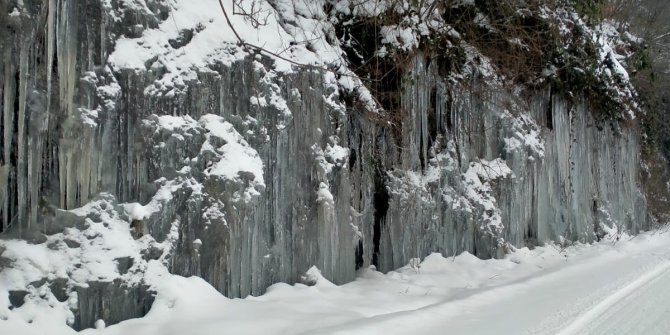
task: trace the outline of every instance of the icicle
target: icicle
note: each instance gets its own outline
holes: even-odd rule
[[[31,219],[33,222],[37,220],[37,208],[40,200],[39,197],[40,186],[42,182],[42,153],[44,149],[44,140],[43,135],[48,133],[50,115],[53,111],[52,102],[53,69],[55,50],[55,37],[56,29],[55,25],[56,7],[56,0],[48,0],[47,28],[47,81],[46,110],[36,112],[44,114],[40,123],[36,141],[36,148],[30,153],[33,157],[31,160],[30,174],[29,179],[33,183],[30,189],[31,195]]]
[[[89,200],[89,195],[91,183],[91,160],[92,152],[91,143],[90,130],[87,130],[88,135],[85,141],[81,141],[85,146],[81,152],[83,153],[81,168],[80,195],[80,200],[81,202]]]
[[[67,208],[66,205],[67,178],[67,173],[66,169],[67,163],[67,157],[65,153],[65,148],[61,140],[60,147],[58,154],[59,175],[60,197],[60,208]]]
[[[16,102],[15,100],[16,84],[13,74],[15,70],[11,61],[5,61],[5,69],[3,105],[3,121],[4,127],[3,142],[4,146],[3,150],[4,164],[8,175],[10,172],[11,166],[12,142],[14,135],[14,128],[13,128],[15,113],[14,107]],[[12,219],[10,212],[10,199],[3,197],[1,204],[3,211],[3,232],[7,229]],[[2,186],[4,192],[11,186],[6,183],[0,183]]]
[[[48,18],[55,28],[53,40],[49,40],[50,52],[49,56],[53,58],[53,45],[50,43],[55,43],[58,62],[59,98],[61,107],[68,115],[72,115],[74,111],[74,98],[76,79],[76,70],[78,41],[77,28],[74,24],[75,16],[70,16],[72,1],[49,0],[50,12],[55,14]],[[55,11],[51,12],[52,6],[55,7]],[[52,66],[51,61],[48,66]],[[49,32],[53,32],[52,28]]]
[[[50,105],[51,105],[52,77],[55,50],[55,32],[56,28],[54,22],[54,18],[56,14],[56,5],[55,0],[49,0],[49,4],[47,22],[47,85],[48,107],[48,111],[51,111]]]
[[[77,161],[73,157],[72,147],[70,147],[66,153],[67,157],[67,162],[65,167],[66,173],[67,184],[66,185],[66,205],[68,209],[75,208],[77,204],[77,188],[78,184],[77,182],[76,173],[77,167],[75,163]]]
[[[28,145],[27,141],[26,122],[26,109],[27,87],[27,81],[23,79],[27,71],[27,61],[28,57],[26,49],[22,48],[21,53],[19,86],[19,102],[18,125],[18,143],[17,147],[18,153],[16,174],[17,178],[18,192],[17,221],[20,225],[25,223],[30,224],[26,219],[27,213],[27,197],[25,185],[27,185],[27,169],[26,165],[27,161],[26,153]]]
[[[3,209],[3,227],[2,231],[6,231],[8,227],[9,222],[6,218],[8,213],[7,213],[6,192],[8,185],[10,169],[10,164],[5,164],[0,167],[0,205]]]

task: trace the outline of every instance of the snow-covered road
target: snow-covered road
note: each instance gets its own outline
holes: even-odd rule
[[[414,310],[378,316],[318,331],[317,333],[340,334],[371,334],[382,328],[386,334],[498,334],[670,334],[670,244],[666,238],[644,236],[649,239],[649,245],[624,242],[619,247],[593,246],[591,252],[566,257],[565,264],[557,264],[528,277],[510,281],[502,285],[471,290],[446,301]]]
[[[370,270],[362,271],[356,281],[342,286],[334,286],[313,270],[308,274],[316,282],[315,286],[276,284],[263,296],[244,299],[226,299],[200,278],[185,278],[164,273],[157,274],[161,279],[157,299],[147,317],[127,321],[103,329],[87,330],[81,334],[134,335],[237,334],[573,334],[670,334],[670,234],[643,234],[632,239],[628,238],[591,245],[576,245],[562,250],[556,246],[546,246],[532,250],[520,249],[501,260],[480,260],[469,254],[446,258],[438,254],[431,255],[422,262],[385,274]],[[75,334],[63,322],[34,307],[33,311],[21,309],[0,324],[0,334]],[[31,324],[21,319],[30,314]]]
[[[601,334],[670,334],[670,262],[664,262],[655,269],[643,275],[626,287],[610,296],[570,325],[562,334],[573,334],[586,333],[594,335]]]

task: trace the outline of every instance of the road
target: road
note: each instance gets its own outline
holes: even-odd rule
[[[561,334],[590,334],[595,335],[604,334],[670,334],[670,268],[669,263],[663,263],[659,267],[640,277],[626,287],[613,294],[569,325]]]
[[[377,329],[385,329],[385,334],[556,334],[564,335],[579,334],[670,334],[670,244],[664,243],[639,249],[629,248],[607,251],[539,275],[491,288],[486,288],[463,297],[413,310],[370,318],[331,328],[317,333],[336,334],[376,334]]]

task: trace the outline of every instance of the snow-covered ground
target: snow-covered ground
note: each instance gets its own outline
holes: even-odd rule
[[[469,254],[446,258],[436,254],[385,275],[370,269],[360,271],[357,281],[338,287],[324,279],[315,268],[307,272],[305,280],[314,286],[275,284],[264,296],[241,299],[227,299],[198,277],[185,278],[165,273],[163,267],[148,267],[160,281],[156,300],[147,317],[127,321],[105,328],[84,330],[83,334],[132,335],[160,334],[164,335],[203,334],[406,334],[625,334],[667,334],[670,330],[670,235],[657,232],[589,245],[576,245],[563,249],[551,245],[533,249],[520,249],[501,260],[480,260]],[[75,332],[49,315],[38,316],[29,324],[16,313],[0,322],[0,334],[70,334]]]

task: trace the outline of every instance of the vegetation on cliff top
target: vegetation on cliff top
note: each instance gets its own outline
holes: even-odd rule
[[[368,2],[351,1],[348,7],[332,7],[329,14],[340,22],[338,34],[352,66],[360,77],[367,78],[367,86],[386,111],[391,114],[399,110],[398,93],[402,87],[402,74],[408,70],[409,60],[418,52],[434,59],[442,75],[457,81],[471,75],[480,75],[507,84],[534,89],[550,86],[556,93],[587,101],[599,121],[633,119],[638,109],[636,94],[629,80],[628,71],[639,71],[648,66],[641,41],[622,28],[620,32],[608,22],[601,19],[605,3],[601,0],[577,1],[571,0],[533,1],[445,1],[393,0],[369,9]]]

